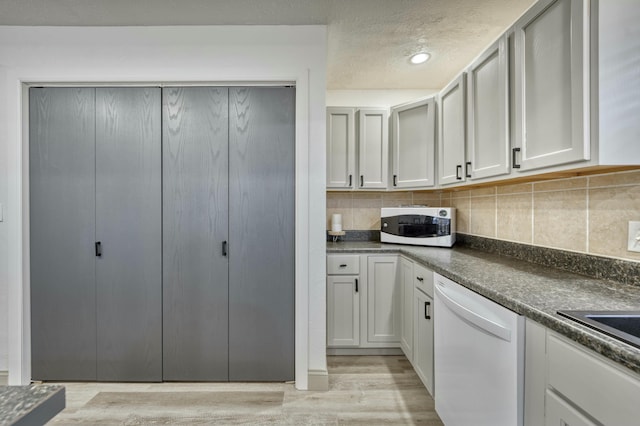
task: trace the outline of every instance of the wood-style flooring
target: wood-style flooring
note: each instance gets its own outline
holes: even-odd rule
[[[200,425],[221,424],[280,425],[344,425],[348,424],[377,425],[404,424],[443,425],[434,409],[434,402],[422,384],[406,358],[402,356],[330,356],[328,362],[330,391],[322,392],[298,391],[289,383],[63,383],[66,387],[66,409],[53,419],[50,424],[59,425]]]

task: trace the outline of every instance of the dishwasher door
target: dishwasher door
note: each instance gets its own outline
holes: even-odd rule
[[[446,426],[491,426],[521,426],[523,422],[524,321],[523,317],[469,290],[442,276],[435,274],[434,338],[435,400],[436,410]]]

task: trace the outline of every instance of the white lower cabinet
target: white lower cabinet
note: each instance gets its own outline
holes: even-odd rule
[[[604,358],[555,333],[549,332],[547,336],[547,387],[546,400],[547,406],[546,425],[588,425],[597,424],[623,426],[638,425],[640,420],[640,377]],[[554,422],[555,418],[568,419],[563,422]]]
[[[434,339],[433,316],[433,299],[421,291],[416,289],[414,293],[414,303],[413,307],[414,319],[414,342],[413,359],[412,364],[417,374],[431,395],[434,396]]]
[[[401,332],[401,298],[398,277],[399,255],[387,255],[383,256],[360,254],[343,255],[332,254],[327,256],[327,347],[332,348],[357,349],[362,348],[399,348]]]
[[[400,288],[402,309],[401,312],[401,348],[409,361],[413,362],[414,319],[413,311],[414,301],[414,263],[403,257],[400,260]]]
[[[368,256],[367,263],[367,274],[366,297],[367,302],[366,323],[366,344],[372,344],[377,347],[381,344],[394,344],[395,347],[399,346],[401,333],[400,296],[397,274],[399,255],[390,256]]]
[[[593,422],[587,417],[555,393],[547,389],[546,394],[546,419],[545,424],[548,426],[597,426],[598,424]]]
[[[329,347],[357,347],[360,343],[360,311],[359,278],[356,276],[327,276],[327,343]]]

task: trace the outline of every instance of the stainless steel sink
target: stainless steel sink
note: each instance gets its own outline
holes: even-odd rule
[[[575,321],[618,339],[636,347],[640,348],[640,311],[584,311],[562,310],[556,312],[560,315]]]

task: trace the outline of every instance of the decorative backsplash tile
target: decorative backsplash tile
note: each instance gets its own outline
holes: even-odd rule
[[[331,213],[342,213],[344,230],[380,231],[379,209],[384,206],[411,204],[451,207],[457,208],[457,230],[462,233],[507,241],[623,259],[640,261],[640,253],[627,252],[627,221],[640,219],[640,170],[567,178],[509,185],[498,185],[477,189],[385,192],[327,192],[327,229],[330,228]]]

